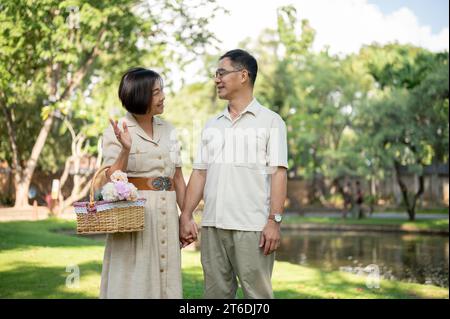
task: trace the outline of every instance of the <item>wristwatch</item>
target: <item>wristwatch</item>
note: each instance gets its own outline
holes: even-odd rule
[[[275,214],[270,214],[268,218],[275,221],[275,222],[279,224],[279,222],[280,224],[283,218],[282,215],[278,213],[273,213]]]

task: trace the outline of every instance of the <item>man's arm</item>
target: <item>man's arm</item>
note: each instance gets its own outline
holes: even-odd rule
[[[174,176],[174,185],[176,193],[176,198],[178,205],[181,211],[184,201],[186,189],[186,186],[181,167],[177,167]]]
[[[271,180],[271,203],[270,214],[279,213],[277,214],[282,214],[284,210],[284,203],[286,199],[287,195],[287,169],[284,167],[278,167],[272,175]],[[269,219],[261,235],[260,244],[260,248],[264,247],[264,254],[269,255],[279,247],[281,235],[280,234],[280,224],[273,220]]]
[[[206,180],[206,170],[194,169],[190,177],[187,188],[186,193],[186,197],[183,205],[182,212],[182,216],[186,216],[191,218],[194,211],[202,198]]]
[[[181,214],[180,219],[180,238],[183,245],[182,248],[186,246],[197,239],[198,233],[197,225],[193,219],[193,213],[203,196],[203,193],[206,181],[206,170],[194,169],[190,177],[188,184]]]
[[[271,208],[270,213],[272,214],[277,213],[282,214],[284,210],[284,205],[287,195],[287,169],[283,167],[278,167],[274,174],[272,175],[271,184]]]

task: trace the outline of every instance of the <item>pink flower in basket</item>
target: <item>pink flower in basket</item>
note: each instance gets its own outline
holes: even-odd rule
[[[111,176],[112,181],[103,186],[101,193],[103,197],[103,200],[108,201],[119,201],[121,200],[136,201],[138,197],[137,188],[133,184],[129,183],[125,173],[119,171],[115,171]]]
[[[114,182],[117,192],[119,200],[125,200],[131,196],[131,189],[126,185],[130,183],[128,183],[121,181],[116,181],[118,182]]]

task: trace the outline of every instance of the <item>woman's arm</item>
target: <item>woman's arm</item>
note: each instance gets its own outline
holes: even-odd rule
[[[174,176],[174,180],[176,195],[177,202],[180,209],[181,210],[183,206],[186,189],[186,184],[183,176],[182,169],[181,167],[177,167]]]
[[[122,148],[115,162],[106,172],[106,176],[108,180],[109,181],[110,181],[110,177],[116,170],[120,170],[124,172],[125,172],[128,165],[128,159],[130,151],[131,150],[122,147]]]
[[[128,165],[128,159],[131,147],[132,142],[130,133],[127,126],[125,122],[123,122],[123,131],[119,129],[118,125],[118,121],[114,121],[110,119],[110,122],[113,128],[114,133],[122,148],[116,160],[106,172],[106,176],[109,181],[111,176],[116,170],[120,170],[125,172]]]

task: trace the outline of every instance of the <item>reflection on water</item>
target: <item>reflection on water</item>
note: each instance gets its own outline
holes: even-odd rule
[[[275,259],[328,270],[334,270],[351,269],[357,267],[366,267],[372,264],[378,265],[381,278],[390,279],[397,279],[408,282],[414,282],[448,287],[449,275],[449,236],[399,234],[375,232],[306,231],[302,230],[292,231],[284,230],[282,234],[282,242]]]

